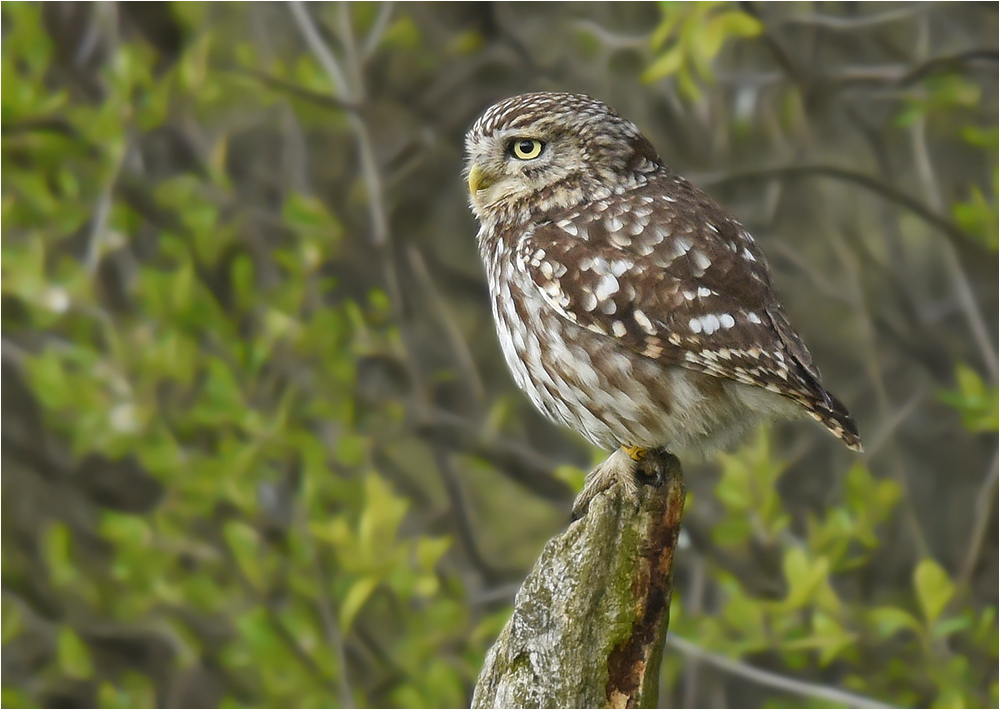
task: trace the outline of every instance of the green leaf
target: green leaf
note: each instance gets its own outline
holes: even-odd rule
[[[80,680],[90,678],[93,674],[93,664],[89,649],[80,637],[70,627],[62,627],[59,631],[57,639],[57,663],[60,671],[69,677]]]
[[[928,625],[933,625],[954,594],[955,586],[943,568],[932,559],[928,558],[921,561],[917,566],[914,572],[914,585],[920,606]]]
[[[255,529],[243,522],[234,520],[226,523],[223,530],[229,548],[243,573],[254,586],[260,589],[263,582],[261,564],[259,558],[259,536]]]
[[[655,50],[663,46],[674,33],[681,15],[673,10],[667,3],[661,3],[661,9],[662,19],[650,36],[650,47]]]
[[[365,460],[368,447],[368,438],[352,432],[345,431],[339,436],[335,445],[335,455],[337,460],[341,463],[348,466],[355,466],[360,464]]]
[[[230,268],[230,277],[237,303],[242,309],[249,310],[256,299],[258,295],[256,288],[255,269],[252,259],[246,254],[239,254],[234,258]]]
[[[838,656],[844,647],[854,642],[857,638],[856,634],[850,633],[832,616],[819,612],[814,612],[812,619],[812,634],[805,638],[792,640],[782,645],[783,649],[815,649],[821,652],[819,660],[821,666],[826,666]]]
[[[976,371],[961,363],[956,366],[957,389],[940,393],[940,399],[960,411],[963,424],[970,432],[996,432],[1000,426],[1000,405],[998,405],[998,386],[990,387]]]
[[[646,83],[651,83],[657,80],[675,73],[682,67],[685,59],[683,48],[679,45],[675,45],[669,49],[658,57],[641,75],[641,80]]]
[[[400,48],[415,48],[419,46],[421,41],[420,30],[414,21],[410,17],[402,16],[390,25],[385,32],[382,38],[382,44],[387,47]]]
[[[798,547],[794,547],[786,551],[783,562],[784,572],[789,588],[784,604],[788,609],[796,609],[804,606],[814,599],[818,600],[818,594],[826,592],[827,582],[830,571],[829,561],[824,555],[811,560],[804,549]]]
[[[480,50],[486,44],[486,40],[480,32],[472,29],[455,34],[447,43],[446,52],[451,55],[460,56],[471,55]]]
[[[995,153],[1000,147],[1000,131],[997,127],[983,128],[970,125],[962,127],[961,132],[962,138],[968,143],[976,147],[991,149]]]
[[[372,565],[385,559],[395,546],[397,530],[407,512],[408,502],[404,499],[394,495],[391,487],[376,474],[372,473],[365,478],[365,507],[358,525],[357,537],[359,544],[358,556],[360,561]]]
[[[24,629],[24,621],[19,608],[5,597],[0,598],[0,641],[4,645],[8,644],[19,636]]]
[[[317,230],[326,235],[332,237],[338,235],[340,227],[339,223],[321,200],[315,197],[302,195],[297,193],[291,193],[286,196],[282,211],[282,216],[285,222],[292,228],[306,232]]]
[[[341,605],[339,614],[340,624],[343,633],[347,633],[360,610],[378,586],[380,580],[374,576],[365,576],[354,582],[348,591]]]
[[[42,543],[43,557],[47,565],[52,583],[58,587],[65,586],[78,578],[78,572],[71,559],[71,536],[68,528],[64,523],[58,522],[52,524],[42,537]]]
[[[764,28],[762,23],[751,15],[742,11],[730,11],[717,15],[712,21],[718,24],[722,29],[726,35],[750,38],[758,36],[762,33]]]
[[[32,700],[24,688],[20,688],[4,685],[0,691],[0,706],[7,708],[23,708],[40,707],[37,703]]]
[[[423,537],[416,542],[416,553],[418,562],[422,568],[429,571],[434,569],[438,562],[451,546],[451,539],[444,537],[437,538]]]
[[[973,620],[970,615],[960,615],[940,620],[934,626],[931,634],[933,638],[943,638],[968,629],[972,626]]]
[[[708,59],[714,58],[718,54],[726,40],[732,37],[753,37],[759,35],[763,30],[762,24],[750,15],[740,11],[731,11],[714,15],[703,27],[700,45],[701,53]]]
[[[976,237],[990,249],[996,251],[1000,242],[1000,229],[998,229],[998,212],[995,199],[991,204],[977,184],[972,186],[969,200],[956,203],[952,209],[952,213],[959,225],[963,230]]]
[[[730,596],[723,609],[722,617],[730,626],[738,631],[741,640],[741,644],[745,649],[760,648],[766,648],[770,643],[768,635],[764,603],[748,596],[741,589],[729,589]]]
[[[661,3],[661,20],[650,36],[650,46],[656,54],[656,60],[642,73],[641,80],[648,83],[676,73],[678,86],[682,94],[695,101],[700,100],[701,92],[696,79],[711,83],[714,75],[712,63],[727,41],[735,37],[751,37],[760,34],[763,28],[759,21],[728,3],[722,2],[677,3]]]
[[[885,639],[890,638],[903,629],[908,629],[919,634],[921,630],[920,622],[910,613],[902,609],[894,607],[880,607],[869,611],[869,618],[874,625],[878,634]]]

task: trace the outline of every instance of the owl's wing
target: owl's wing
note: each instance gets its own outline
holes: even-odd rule
[[[609,200],[599,201],[580,212],[566,214],[523,235],[517,245],[517,266],[528,274],[546,302],[564,318],[596,333],[614,338],[633,351],[667,365],[674,365],[764,388],[793,399],[853,448],[860,448],[856,427],[843,405],[822,387],[818,371],[805,345],[791,327],[776,297],[764,256],[747,231],[706,196],[679,177],[665,175],[641,188]]]

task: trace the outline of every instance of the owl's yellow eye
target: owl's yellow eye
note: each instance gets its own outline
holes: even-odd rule
[[[537,139],[529,139],[524,138],[520,139],[515,139],[510,146],[511,153],[518,159],[523,160],[530,160],[538,157],[544,148],[545,144]]]

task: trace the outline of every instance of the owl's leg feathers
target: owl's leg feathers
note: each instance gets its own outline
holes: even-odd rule
[[[638,463],[626,447],[619,447],[604,461],[587,474],[585,481],[584,488],[575,500],[573,508],[573,519],[577,520],[585,515],[592,500],[598,495],[619,483],[628,498],[636,498],[638,491],[638,482],[635,475]]]
[[[585,515],[593,499],[616,484],[620,485],[626,497],[639,505],[639,486],[648,484],[660,485],[666,476],[664,456],[671,456],[660,450],[654,451],[635,446],[621,446],[587,475],[583,491],[576,498],[573,508],[573,520],[579,519]]]

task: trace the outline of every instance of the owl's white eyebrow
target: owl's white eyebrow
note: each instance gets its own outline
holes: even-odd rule
[[[545,136],[539,132],[528,128],[523,128],[511,127],[496,132],[491,135],[497,139],[505,142],[511,139],[518,138],[535,139],[542,140]]]

